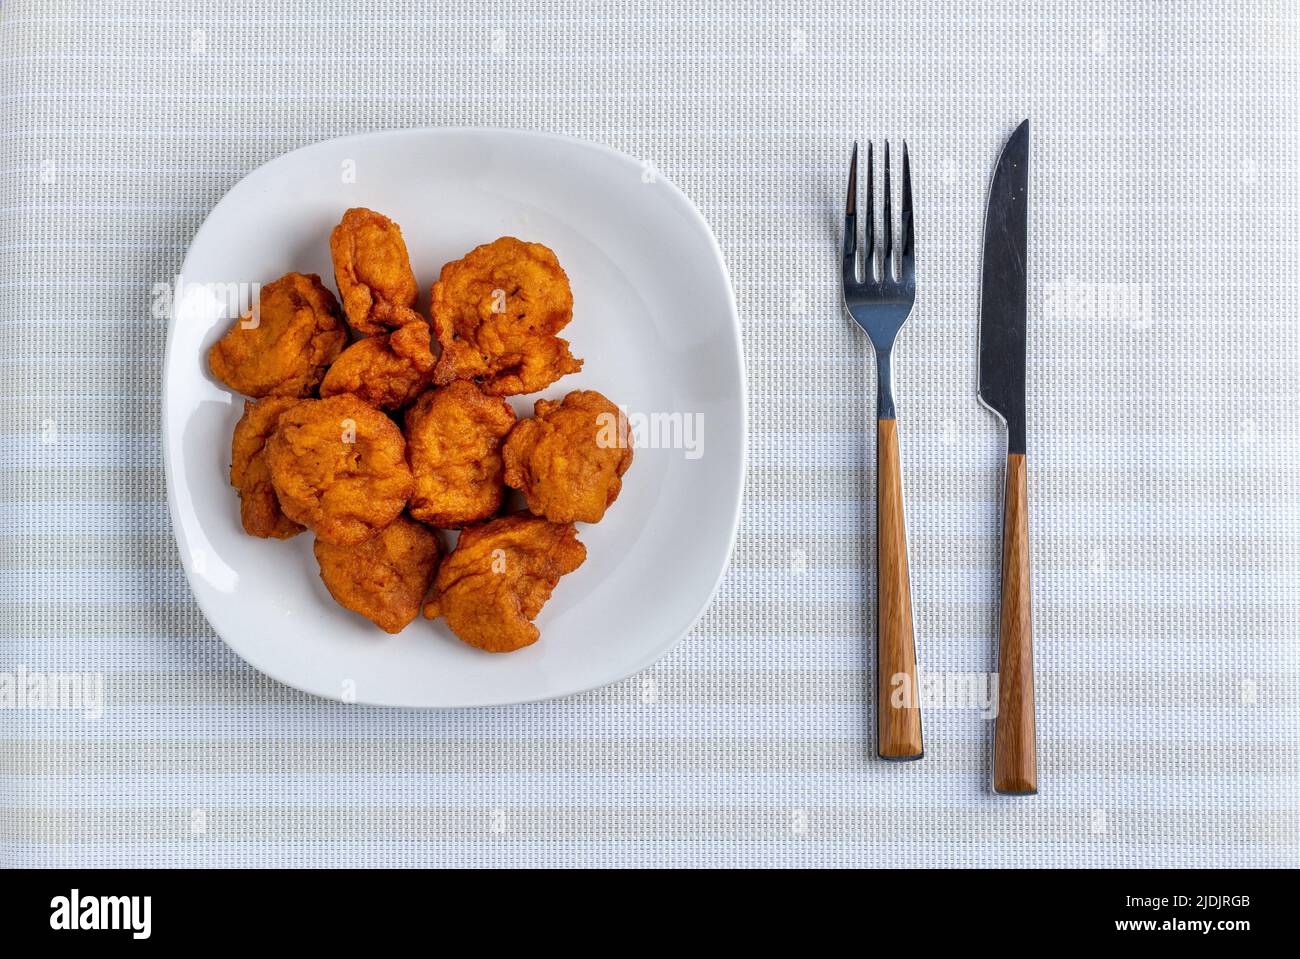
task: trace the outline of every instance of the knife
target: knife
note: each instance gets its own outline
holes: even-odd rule
[[[998,794],[1031,795],[1037,792],[1036,743],[1033,681],[1026,461],[1025,375],[1026,371],[1026,294],[1029,122],[1025,119],[1009,138],[997,163],[989,194],[985,220],[979,342],[979,396],[983,404],[1004,420],[1007,432],[1007,453],[1004,492],[999,650],[999,699],[994,738],[993,788]]]

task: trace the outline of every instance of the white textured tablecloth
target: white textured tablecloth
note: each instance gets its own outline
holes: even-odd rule
[[[103,673],[104,712],[0,709],[0,865],[682,865],[1296,865],[1300,639],[1297,275],[1300,37],[1295,6],[1276,2],[798,3],[250,3],[9,2],[0,15],[0,215],[3,435],[0,447],[0,672]],[[317,702],[256,674],[215,637],[190,599],[169,528],[158,434],[165,320],[152,312],[153,285],[171,281],[203,216],[238,178],[270,158],[308,142],[363,130],[425,125],[519,126],[589,137],[646,159],[690,194],[713,225],[736,280],[751,394],[751,455],[743,523],[730,574],[695,633],[645,675],[587,696],[523,707],[427,714]],[[852,138],[907,138],[913,154],[918,230],[918,302],[895,359],[922,666],[941,679],[994,668],[1001,431],[974,398],[981,224],[987,181],[1001,141],[1023,116],[1033,118],[1029,430],[1041,796],[1013,801],[988,793],[991,724],[974,706],[948,700],[926,711],[927,759],[903,767],[874,761],[866,689],[873,615],[873,376],[869,348],[838,308],[839,206]]]

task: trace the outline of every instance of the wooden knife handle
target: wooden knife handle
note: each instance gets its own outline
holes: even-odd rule
[[[1030,795],[1037,792],[1036,741],[1034,699],[1026,463],[1024,453],[1008,454],[1006,467],[1001,597],[999,668],[999,706],[995,726],[993,788],[998,793]]]
[[[923,754],[919,692],[916,673],[916,662],[896,420],[880,418],[877,422],[878,538],[877,675],[878,754],[883,760],[919,760]]]

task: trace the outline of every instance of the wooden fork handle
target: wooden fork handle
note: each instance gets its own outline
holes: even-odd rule
[[[999,657],[999,705],[995,725],[993,787],[997,793],[1028,795],[1037,793],[1036,740],[1034,698],[1026,462],[1024,453],[1010,453],[1007,458],[1005,488]]]
[[[877,677],[878,755],[887,760],[916,760],[923,756],[920,703],[916,671],[916,661],[896,419],[877,420],[878,542]]]

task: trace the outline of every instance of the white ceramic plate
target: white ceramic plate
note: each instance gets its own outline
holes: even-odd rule
[[[353,136],[310,146],[275,159],[244,178],[214,208],[190,245],[174,300],[164,371],[164,451],[171,516],[186,572],[196,599],[216,632],[247,662],[281,682],[324,697],[380,705],[442,707],[514,703],[571,694],[621,680],[652,664],[690,630],[710,601],[728,562],[738,521],[745,456],[745,390],[738,321],[730,283],[714,236],[696,208],[678,189],[629,156],[583,141],[514,130],[405,130]],[[210,377],[206,351],[229,325],[238,284],[266,283],[289,271],[316,272],[333,288],[327,236],[347,207],[370,207],[393,217],[402,227],[422,292],[421,309],[442,265],[503,234],[551,246],[572,279],[575,317],[564,333],[586,368],[538,394],[513,399],[517,413],[527,415],[537,397],[559,398],[572,389],[595,388],[626,408],[645,429],[619,498],[599,525],[577,524],[589,555],[582,568],[563,578],[537,620],[543,638],[531,647],[506,655],[487,654],[457,641],[442,623],[418,619],[395,637],[335,604],[319,579],[309,532],[287,541],[251,539],[240,528],[236,494],[228,484],[231,433],[244,404]]]

